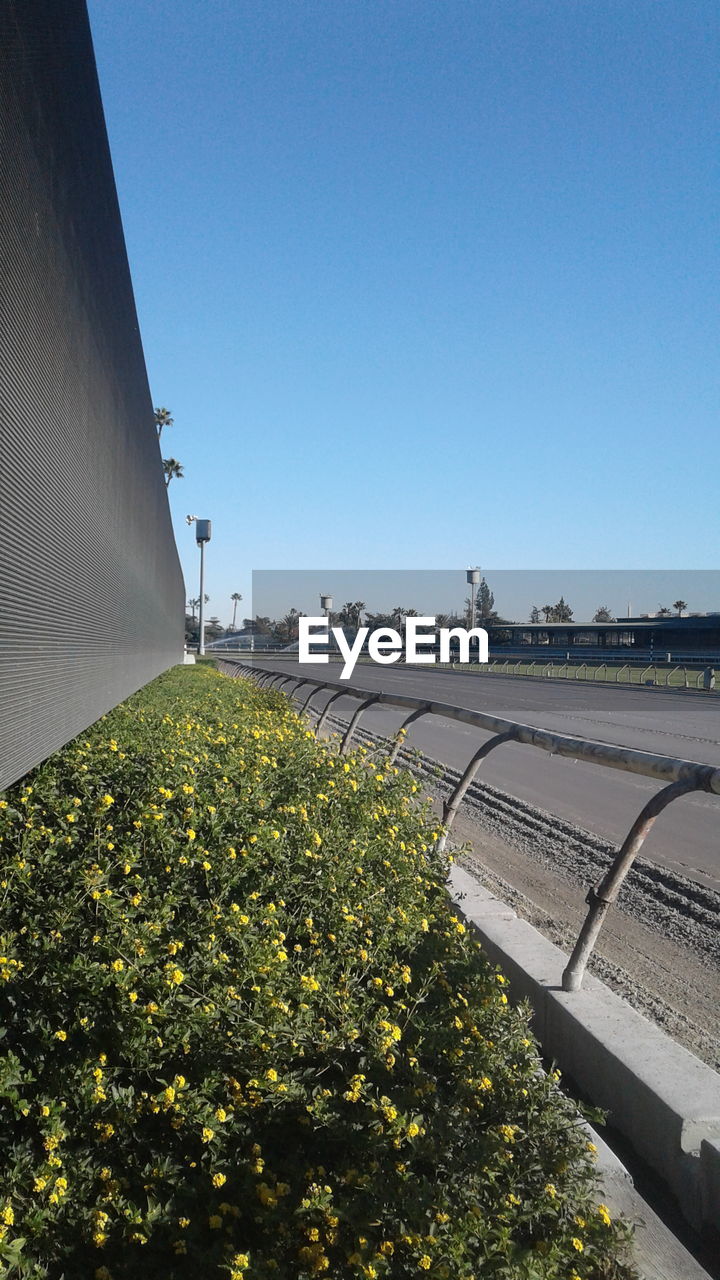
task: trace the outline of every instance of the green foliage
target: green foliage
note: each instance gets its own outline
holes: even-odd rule
[[[538,611],[543,614],[546,622],[560,623],[571,622],[573,618],[573,610],[568,606],[561,595],[559,602],[554,605],[545,605]]]
[[[166,488],[169,486],[170,482],[173,478],[183,478],[184,473],[182,465],[175,459],[171,457],[163,459],[163,467],[164,471]]]
[[[591,1154],[574,1110],[540,1068],[525,1016],[507,1004],[503,980],[451,912],[444,886],[447,866],[432,852],[434,831],[409,775],[373,762],[362,750],[348,760],[317,743],[282,698],[198,667],[170,672],[108,716],[6,794],[0,810],[2,877],[0,884],[1,1125],[0,1276],[59,1277],[267,1280],[425,1275],[447,1280],[481,1276],[518,1280],[618,1280],[631,1274],[617,1259],[624,1231],[597,1202]]]

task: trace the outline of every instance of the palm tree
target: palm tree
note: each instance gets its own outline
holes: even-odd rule
[[[396,627],[402,627],[405,618],[419,616],[418,611],[413,608],[408,608],[397,606],[392,609],[391,618]]]
[[[163,459],[163,465],[165,476],[166,489],[169,485],[172,478],[182,478],[184,473],[182,465],[178,461],[173,458]]]
[[[231,595],[231,599],[233,603],[232,631],[236,630],[236,621],[237,607],[238,603],[242,601],[242,595],[236,592]]]
[[[188,600],[188,605],[191,610],[193,623],[195,620],[196,610],[199,606],[200,601],[199,597]]]
[[[671,616],[671,609],[665,606],[659,606],[657,614],[658,617],[666,617]]]
[[[676,600],[673,604],[673,608],[677,610],[678,617],[682,616],[683,611],[687,609],[687,602],[680,600]]]
[[[159,440],[164,427],[173,425],[174,421],[169,410],[164,407],[156,407],[154,411],[155,419],[155,423]]]
[[[304,615],[293,606],[282,620],[278,628],[284,638],[290,643],[297,639],[299,634],[298,619]]]

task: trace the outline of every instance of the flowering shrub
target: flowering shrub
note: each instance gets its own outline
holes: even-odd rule
[[[508,1006],[503,981],[449,909],[444,864],[432,851],[431,815],[418,804],[413,779],[358,752],[346,760],[316,741],[281,697],[199,668],[172,671],[109,715],[6,794],[0,802],[1,1147],[0,1275],[18,1277],[229,1277],[233,1280],[424,1276],[468,1280],[476,1275],[547,1280],[608,1280],[632,1274],[621,1262],[623,1230],[596,1199],[590,1144],[553,1080],[542,1074],[524,1016]]]

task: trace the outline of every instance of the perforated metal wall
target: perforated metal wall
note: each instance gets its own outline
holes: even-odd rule
[[[7,785],[183,655],[184,587],[173,536],[84,0],[0,0],[0,788]]]

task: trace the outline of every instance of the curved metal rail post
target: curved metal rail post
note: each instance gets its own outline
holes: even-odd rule
[[[347,754],[349,750],[354,733],[364,711],[376,703],[379,699],[378,695],[372,695],[362,701],[356,709],[351,718],[342,741],[340,750],[341,754]]]
[[[516,740],[515,730],[509,730],[496,735],[480,747],[472,758],[450,798],[443,806],[443,824],[447,830],[438,838],[436,849],[441,853],[445,848],[447,837],[452,827],[460,805],[482,762],[495,748],[509,741]]]
[[[320,736],[320,732],[324,725],[331,707],[334,702],[346,695],[345,691],[337,691],[331,696],[320,714],[318,721],[315,727],[316,738]]]
[[[285,692],[285,686],[289,683],[296,687],[298,686],[298,681],[296,677],[290,675],[285,678],[281,683],[278,689],[279,692]]]
[[[300,715],[304,714],[309,707],[310,702],[315,693],[325,687],[321,684],[314,684],[305,700],[300,707],[298,713]]]
[[[295,687],[287,693],[290,698],[294,698],[298,696],[299,692],[302,688],[307,682],[305,679],[294,678],[295,680]]]
[[[394,743],[391,751],[388,757],[387,763],[389,766],[394,764],[403,742],[408,726],[428,713],[428,707],[424,706],[412,712],[405,719],[397,731]]]
[[[643,808],[633,824],[614,862],[596,888],[590,888],[586,899],[589,909],[569,961],[562,975],[562,987],[564,991],[571,992],[580,990],[586,966],[603,923],[610,907],[616,900],[623,883],[656,819],[663,810],[678,797],[697,790],[707,790],[700,780],[686,779],[677,781],[657,792]]]

